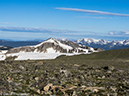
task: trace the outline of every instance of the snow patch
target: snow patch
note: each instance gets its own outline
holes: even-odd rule
[[[39,60],[50,59],[54,59],[58,57],[59,56],[63,55],[70,56],[84,54],[89,54],[87,53],[41,53],[27,52],[22,52],[20,53],[13,53],[4,55],[0,55],[0,60],[5,60],[6,58],[7,57],[11,57],[9,56],[13,57],[16,56],[18,57],[14,59],[16,60]],[[50,47],[48,50],[51,51],[52,50],[53,51]]]
[[[7,59],[6,58],[6,56],[4,55],[0,55],[0,61],[3,60]]]
[[[57,51],[52,48],[47,48],[47,53],[58,53],[60,52],[55,52]]]
[[[2,50],[1,49],[0,54],[4,54],[7,53],[8,50]]]
[[[59,44],[62,48],[67,49],[74,49],[72,47],[61,43],[58,41]]]

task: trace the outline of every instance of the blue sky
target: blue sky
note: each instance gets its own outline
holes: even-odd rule
[[[120,40],[129,39],[129,8],[128,3],[129,5],[129,0],[0,0],[0,39],[22,40],[33,40],[40,39],[44,40],[50,37],[59,38],[77,39],[84,38],[106,39],[107,40]]]

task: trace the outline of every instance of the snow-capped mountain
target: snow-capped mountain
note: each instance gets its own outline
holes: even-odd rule
[[[15,56],[18,57],[14,59],[16,60],[20,60],[35,59],[53,59],[60,55],[68,55],[83,54],[81,53],[87,54],[93,52],[104,51],[102,50],[99,48],[100,49],[95,49],[91,47],[80,45],[73,42],[67,41],[59,41],[55,39],[51,38],[47,39],[46,41],[42,42],[41,43],[34,46],[29,46],[21,47],[13,48],[7,51],[6,54],[3,55],[1,52],[1,60],[3,60],[7,57],[11,56]]]
[[[77,43],[86,44],[93,44],[91,43],[99,44],[103,45],[108,43],[109,42],[103,39],[98,40],[90,38],[83,38],[85,39],[80,39],[76,41]]]
[[[69,41],[59,41],[55,39],[51,38],[47,39],[46,41],[42,42],[41,43],[34,46],[28,46],[15,48],[8,50],[7,54],[8,53],[12,53],[25,52],[35,52],[42,53],[40,52],[45,53],[72,53],[87,52],[92,51],[94,52],[95,50],[93,48],[84,46],[74,43],[73,43]]]
[[[103,39],[98,40],[90,38],[82,38],[84,39],[80,39],[75,41],[76,43],[84,45],[89,46],[96,48],[99,47],[106,50],[116,49],[129,48],[129,40],[118,41],[118,40],[111,41],[107,41]]]

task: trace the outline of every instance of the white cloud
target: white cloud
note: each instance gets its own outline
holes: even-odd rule
[[[111,31],[107,34],[112,35],[129,35],[129,31]]]
[[[9,24],[14,25],[18,23],[16,23],[6,22],[2,22],[2,24]]]
[[[88,18],[99,19],[106,19],[106,17],[97,17],[85,16],[78,16],[78,18]]]
[[[41,26],[50,27],[56,27],[56,25],[43,25]]]
[[[89,29],[97,29],[94,27],[80,27],[78,28]]]
[[[65,30],[52,29],[48,29],[35,27],[31,28],[33,27],[10,27],[4,26],[0,26],[0,30],[2,31],[6,31],[17,32],[37,32],[38,33],[49,32],[47,33],[52,32],[68,32]]]
[[[54,9],[66,10],[71,11],[80,12],[92,14],[99,15],[104,15],[117,16],[125,17],[129,17],[129,14],[122,14],[116,13],[106,12],[94,10],[87,10],[74,8],[61,8],[58,7]]]
[[[94,34],[94,32],[87,31],[83,31],[69,30],[63,30],[57,29],[53,29],[47,28],[49,29],[45,28],[31,27],[10,27],[4,26],[0,26],[0,31],[4,32],[8,32],[6,31],[11,32],[23,32],[36,33],[56,33],[54,34],[59,33],[64,34],[62,33],[66,34],[67,32],[67,34],[71,33],[71,34],[75,33],[80,34],[81,33],[90,34]]]

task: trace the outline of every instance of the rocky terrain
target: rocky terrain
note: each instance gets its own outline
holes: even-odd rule
[[[87,55],[69,56],[61,56],[54,60],[48,60],[32,61],[28,60],[24,61],[13,61],[13,59],[9,58],[8,58],[4,61],[0,61],[0,95],[26,95],[31,96],[35,95],[40,96],[128,96],[129,94],[129,64],[128,57],[129,57],[128,53],[129,49],[124,49],[126,50],[121,50],[121,54],[118,55],[119,50],[111,51],[106,52],[108,51]],[[117,54],[118,57],[112,60],[111,58],[114,57],[114,54]],[[125,57],[122,55],[125,51],[126,52]],[[106,53],[110,53],[110,55],[109,55]],[[108,59],[107,56],[108,56],[110,57]],[[104,55],[106,54],[106,58]]]
[[[3,95],[7,94],[20,95],[20,94],[33,95],[50,96],[48,95],[65,96],[80,96],[93,95],[114,96],[128,96],[129,94],[129,70],[121,70],[116,68],[112,66],[111,67],[107,66],[101,67],[95,68],[97,67],[89,67],[86,65],[75,64],[71,65],[63,64],[55,65],[55,67],[52,67],[51,64],[47,63],[43,61],[29,61],[15,62],[3,61],[5,62],[0,62],[0,90],[0,94]]]

